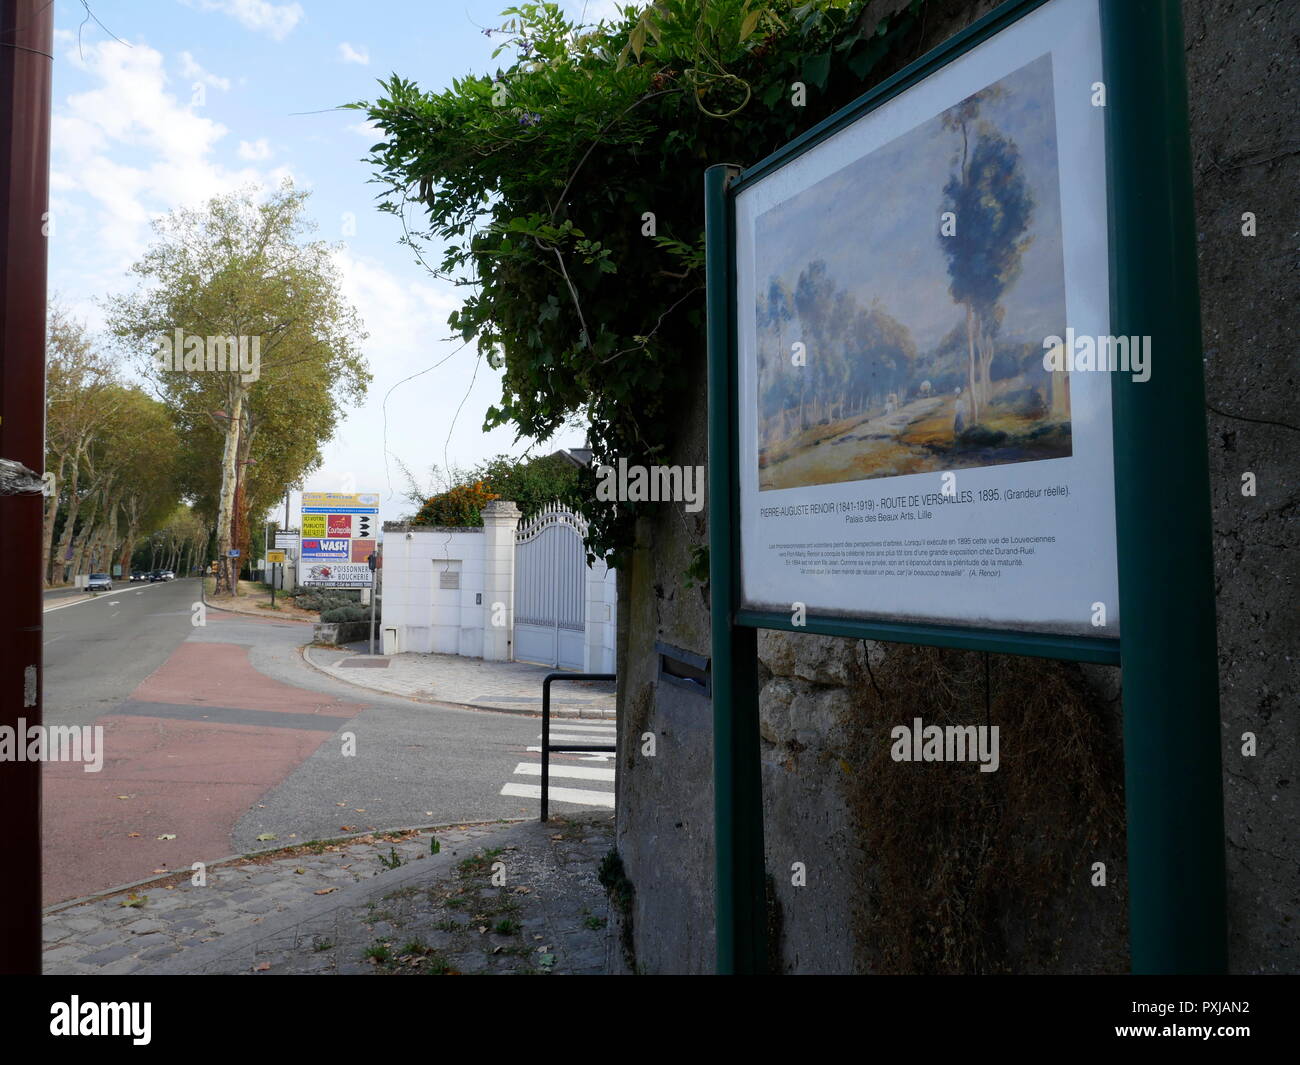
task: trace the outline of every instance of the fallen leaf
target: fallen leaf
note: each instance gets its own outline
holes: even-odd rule
[[[342,825],[340,828],[341,831],[346,831],[348,832],[355,831],[355,826]]]
[[[314,892],[314,894],[319,895],[323,895],[331,893],[337,889],[333,887],[328,887],[330,888],[319,889]]]
[[[276,840],[276,835],[271,833],[265,833],[257,836],[256,841],[269,841]]]
[[[527,894],[531,892],[530,886],[520,885],[514,888],[513,891],[516,894]]]
[[[555,955],[550,953],[540,955],[539,964],[544,968],[550,968],[554,966],[556,960]]]
[[[354,812],[365,812],[367,811],[363,808],[356,808],[355,807]]]
[[[305,868],[301,867],[297,867],[292,871],[296,874],[301,875],[306,873]]]
[[[346,806],[346,803],[341,802],[337,802],[335,806],[342,807]]]
[[[141,834],[138,832],[128,833],[128,838],[138,838]]]
[[[129,893],[127,897],[118,905],[128,908],[139,908],[144,906],[147,901],[147,896],[143,896],[133,893]]]
[[[268,971],[271,967],[271,963],[267,962],[263,962],[253,967],[255,971]]]
[[[159,868],[155,868],[152,872],[155,874],[164,874],[169,871],[164,867]]]
[[[173,840],[177,838],[175,834],[163,834],[156,837],[157,840]]]
[[[487,932],[487,926],[481,924],[478,928],[478,933],[483,934]]]
[[[131,797],[127,795],[119,795],[115,797],[120,800],[126,800]]]

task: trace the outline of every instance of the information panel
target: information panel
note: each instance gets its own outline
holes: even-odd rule
[[[785,164],[741,185],[735,193],[736,313],[742,608],[1115,639],[1119,632],[1111,407],[1111,373],[1151,374],[1149,340],[1110,337],[1107,202],[1100,27],[1095,3],[1053,0]]]

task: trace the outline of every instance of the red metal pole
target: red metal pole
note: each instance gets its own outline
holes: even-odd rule
[[[49,141],[51,102],[53,12],[48,0],[0,0],[0,459],[7,460],[0,497],[0,588],[4,589],[4,607],[0,612],[0,725],[16,729],[41,724],[42,625],[41,548],[43,500],[38,483],[44,464],[45,355]],[[38,974],[40,970],[41,932],[40,762],[0,761],[0,809],[3,813],[5,872],[0,878],[0,973]],[[16,732],[16,742],[25,746],[25,735]]]

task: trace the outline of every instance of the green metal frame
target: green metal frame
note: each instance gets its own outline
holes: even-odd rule
[[[1112,380],[1119,586],[1126,638],[1107,639],[810,615],[800,632],[1123,665],[1132,969],[1139,973],[1212,973],[1226,970],[1223,818],[1208,470],[1181,17],[1175,0],[1096,0],[1100,8],[1105,83],[1112,334],[1152,336],[1152,379],[1140,385],[1117,373]],[[742,608],[740,576],[734,201],[736,191],[782,166],[1050,0],[1011,0],[743,173],[730,166],[712,166],[705,173],[710,473],[710,567],[714,688],[717,915],[717,966],[719,973],[758,973],[766,969],[766,913],[758,723],[757,629],[795,630],[788,614]]]

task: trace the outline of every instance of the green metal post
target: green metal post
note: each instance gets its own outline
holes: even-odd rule
[[[1131,959],[1134,973],[1220,973],[1226,970],[1224,838],[1213,569],[1204,395],[1182,25],[1179,4],[1163,0],[1101,0],[1111,198],[1112,333],[1151,338],[1151,378],[1143,384],[1122,373],[1114,374],[1115,463],[1124,707]]]
[[[705,171],[706,254],[708,330],[709,505],[714,752],[717,973],[723,974],[756,974],[766,970],[766,915],[757,680],[757,630],[735,626],[733,611],[737,596],[737,546],[732,516],[737,512],[736,458],[734,454],[735,388],[733,345],[732,222],[725,186],[737,170],[720,164]]]

